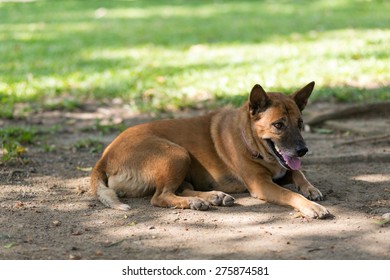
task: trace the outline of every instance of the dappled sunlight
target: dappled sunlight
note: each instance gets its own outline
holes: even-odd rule
[[[104,18],[123,19],[147,19],[157,17],[165,18],[178,17],[186,17],[207,18],[213,16],[217,14],[223,13],[216,5],[210,4],[212,5],[194,6],[185,7],[183,6],[171,6],[171,5],[152,7],[147,9],[139,8],[130,8],[110,9],[105,12]]]
[[[2,36],[1,38],[3,41],[8,40],[13,40],[21,42],[29,43],[46,42],[53,42],[58,39],[60,33],[64,32],[65,34],[85,32],[94,32],[95,27],[92,23],[88,22],[67,23],[61,24],[51,24],[43,22],[36,22],[32,23],[0,24],[0,32],[2,32]],[[11,33],[7,32],[11,29],[14,31]]]
[[[390,182],[390,175],[384,174],[368,174],[364,175],[360,175],[352,177],[353,180],[362,181],[372,183],[377,183]]]
[[[384,252],[383,240],[379,239],[378,233],[381,229],[374,219],[367,219],[362,223],[359,219],[364,213],[352,212],[348,211],[348,217],[343,214],[347,209],[337,206],[330,207],[337,214],[336,219],[324,220],[308,220],[281,215],[273,215],[263,209],[254,215],[251,205],[252,214],[246,211],[248,206],[242,206],[214,211],[202,212],[196,212],[189,210],[179,210],[155,208],[151,209],[153,214],[146,214],[142,208],[152,206],[142,206],[141,209],[134,209],[123,215],[115,211],[114,220],[109,222],[98,220],[94,224],[101,228],[101,234],[106,237],[108,245],[131,252],[151,252],[157,256],[167,253],[171,256],[186,258],[194,256],[208,258],[230,258],[239,256],[244,259],[250,258],[285,259],[295,258],[312,259],[320,258],[325,259],[344,258],[353,252],[357,252],[356,259],[362,254],[375,257]],[[319,231],[319,224],[323,225]]]
[[[370,87],[370,88],[387,86],[390,79],[389,59],[376,58],[377,54],[385,52],[386,41],[390,40],[390,32],[382,30],[347,30],[327,31],[308,36],[316,36],[313,40],[303,40],[298,43],[294,39],[290,42],[266,42],[259,44],[242,43],[238,44],[197,44],[184,49],[149,45],[136,47],[88,50],[84,50],[81,55],[85,60],[85,64],[89,61],[100,64],[110,61],[118,61],[118,66],[108,72],[89,74],[85,76],[80,72],[80,78],[85,80],[85,88],[104,82],[127,85],[145,91],[149,88],[157,88],[157,93],[163,96],[180,96],[189,98],[193,100],[205,100],[214,98],[215,94],[222,92],[227,95],[245,94],[254,83],[261,81],[263,86],[269,88],[290,88],[298,87],[310,80],[316,80],[317,88],[329,86],[334,87],[341,87],[346,85],[359,88]],[[122,96],[131,93],[124,86]],[[155,93],[154,98],[160,98]]]
[[[9,103],[36,101],[42,102],[47,97],[93,98],[99,100],[118,97],[131,104],[134,109],[153,111],[197,106],[198,102],[230,101],[239,96],[244,96],[256,82],[269,89],[293,90],[312,80],[316,81],[316,89],[323,89],[321,94],[314,93],[313,98],[330,98],[342,86],[358,100],[353,88],[374,88],[386,95],[384,88],[390,84],[390,63],[387,48],[390,38],[387,22],[382,4],[370,5],[361,1],[362,8],[356,9],[350,1],[322,1],[308,2],[304,5],[293,2],[239,2],[233,1],[213,3],[185,2],[122,1],[109,3],[93,2],[64,2],[60,5],[28,3],[3,5],[0,10],[4,19],[0,26],[1,50],[4,55],[0,69],[5,74],[0,82],[0,95],[5,95]],[[363,96],[374,100],[378,94],[374,92]],[[353,13],[349,18],[342,15]]]
[[[221,2],[205,3],[200,2],[186,6],[175,4],[167,5],[163,4],[149,7],[148,9],[136,8],[107,9],[104,17],[111,18],[131,19],[138,18],[144,19],[157,17],[168,18],[177,17],[206,19],[220,15],[235,13],[251,13],[253,10],[253,4],[244,1],[242,2],[233,2],[225,3]],[[269,1],[266,6],[259,3],[258,8],[262,7],[262,12],[266,12],[280,14],[289,14],[296,11],[296,7],[283,3],[273,2]]]
[[[36,2],[40,0],[0,0],[0,4],[3,3],[13,3],[11,2],[18,3],[27,3]]]
[[[78,170],[62,176],[54,168],[51,175],[36,175],[24,178],[13,176],[13,182],[0,189],[5,200],[1,202],[0,209],[5,209],[12,219],[12,225],[17,228],[12,234],[26,241],[18,245],[17,249],[34,258],[44,251],[48,257],[67,258],[69,254],[80,253],[83,258],[124,259],[176,259],[212,258],[233,259],[333,259],[368,258],[388,258],[387,228],[382,228],[377,222],[378,215],[369,214],[347,201],[360,200],[360,196],[355,199],[349,191],[348,200],[338,194],[341,190],[335,189],[328,199],[320,203],[327,207],[335,217],[331,219],[321,220],[312,220],[303,218],[290,208],[268,203],[252,198],[247,194],[236,194],[236,205],[231,207],[216,207],[208,211],[158,208],[150,205],[150,198],[121,198],[132,207],[129,211],[121,211],[107,208],[93,197],[86,193],[89,183],[89,172]],[[75,156],[71,169],[89,167],[78,164]],[[31,233],[31,237],[25,235],[26,231]],[[38,247],[41,251],[33,250],[34,246]],[[380,174],[372,173],[374,177]],[[8,234],[8,229],[3,231]]]

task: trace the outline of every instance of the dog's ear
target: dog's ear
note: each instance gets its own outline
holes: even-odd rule
[[[262,87],[258,84],[256,84],[252,89],[250,94],[249,101],[249,109],[252,116],[264,111],[271,105],[271,101],[270,99]]]
[[[309,98],[313,90],[315,83],[314,81],[313,81],[301,89],[295,92],[292,96],[300,111],[303,111],[307,104]]]

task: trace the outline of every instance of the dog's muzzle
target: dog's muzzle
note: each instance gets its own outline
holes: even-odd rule
[[[300,169],[301,165],[301,161],[299,157],[301,157],[305,155],[308,151],[307,147],[302,145],[296,152],[296,156],[284,151],[284,150],[280,148],[270,139],[264,139],[267,144],[271,152],[277,160],[281,166],[287,169],[292,170],[296,170]]]

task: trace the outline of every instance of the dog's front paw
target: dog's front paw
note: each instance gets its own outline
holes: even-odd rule
[[[225,195],[223,198],[222,205],[227,206],[233,206],[235,201],[235,198],[233,196],[226,194]]]
[[[301,207],[299,210],[305,217],[310,218],[315,218],[322,219],[327,218],[332,216],[330,213],[326,208],[319,204],[314,202],[310,202],[310,204],[308,204],[304,207]]]
[[[299,189],[304,196],[310,200],[315,201],[322,201],[324,198],[322,194],[318,189],[311,185],[308,185],[304,187],[300,187]]]
[[[217,206],[231,206],[233,205],[235,200],[234,197],[231,196],[225,193],[217,191],[216,191],[212,193],[209,199],[209,201],[212,205]]]
[[[202,199],[194,198],[189,201],[189,205],[190,209],[195,210],[205,211],[209,209],[210,208],[210,204],[204,200]]]

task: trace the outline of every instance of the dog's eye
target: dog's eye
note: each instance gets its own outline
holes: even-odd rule
[[[272,125],[275,127],[275,128],[280,130],[281,129],[284,127],[284,123],[280,122],[277,122]]]

